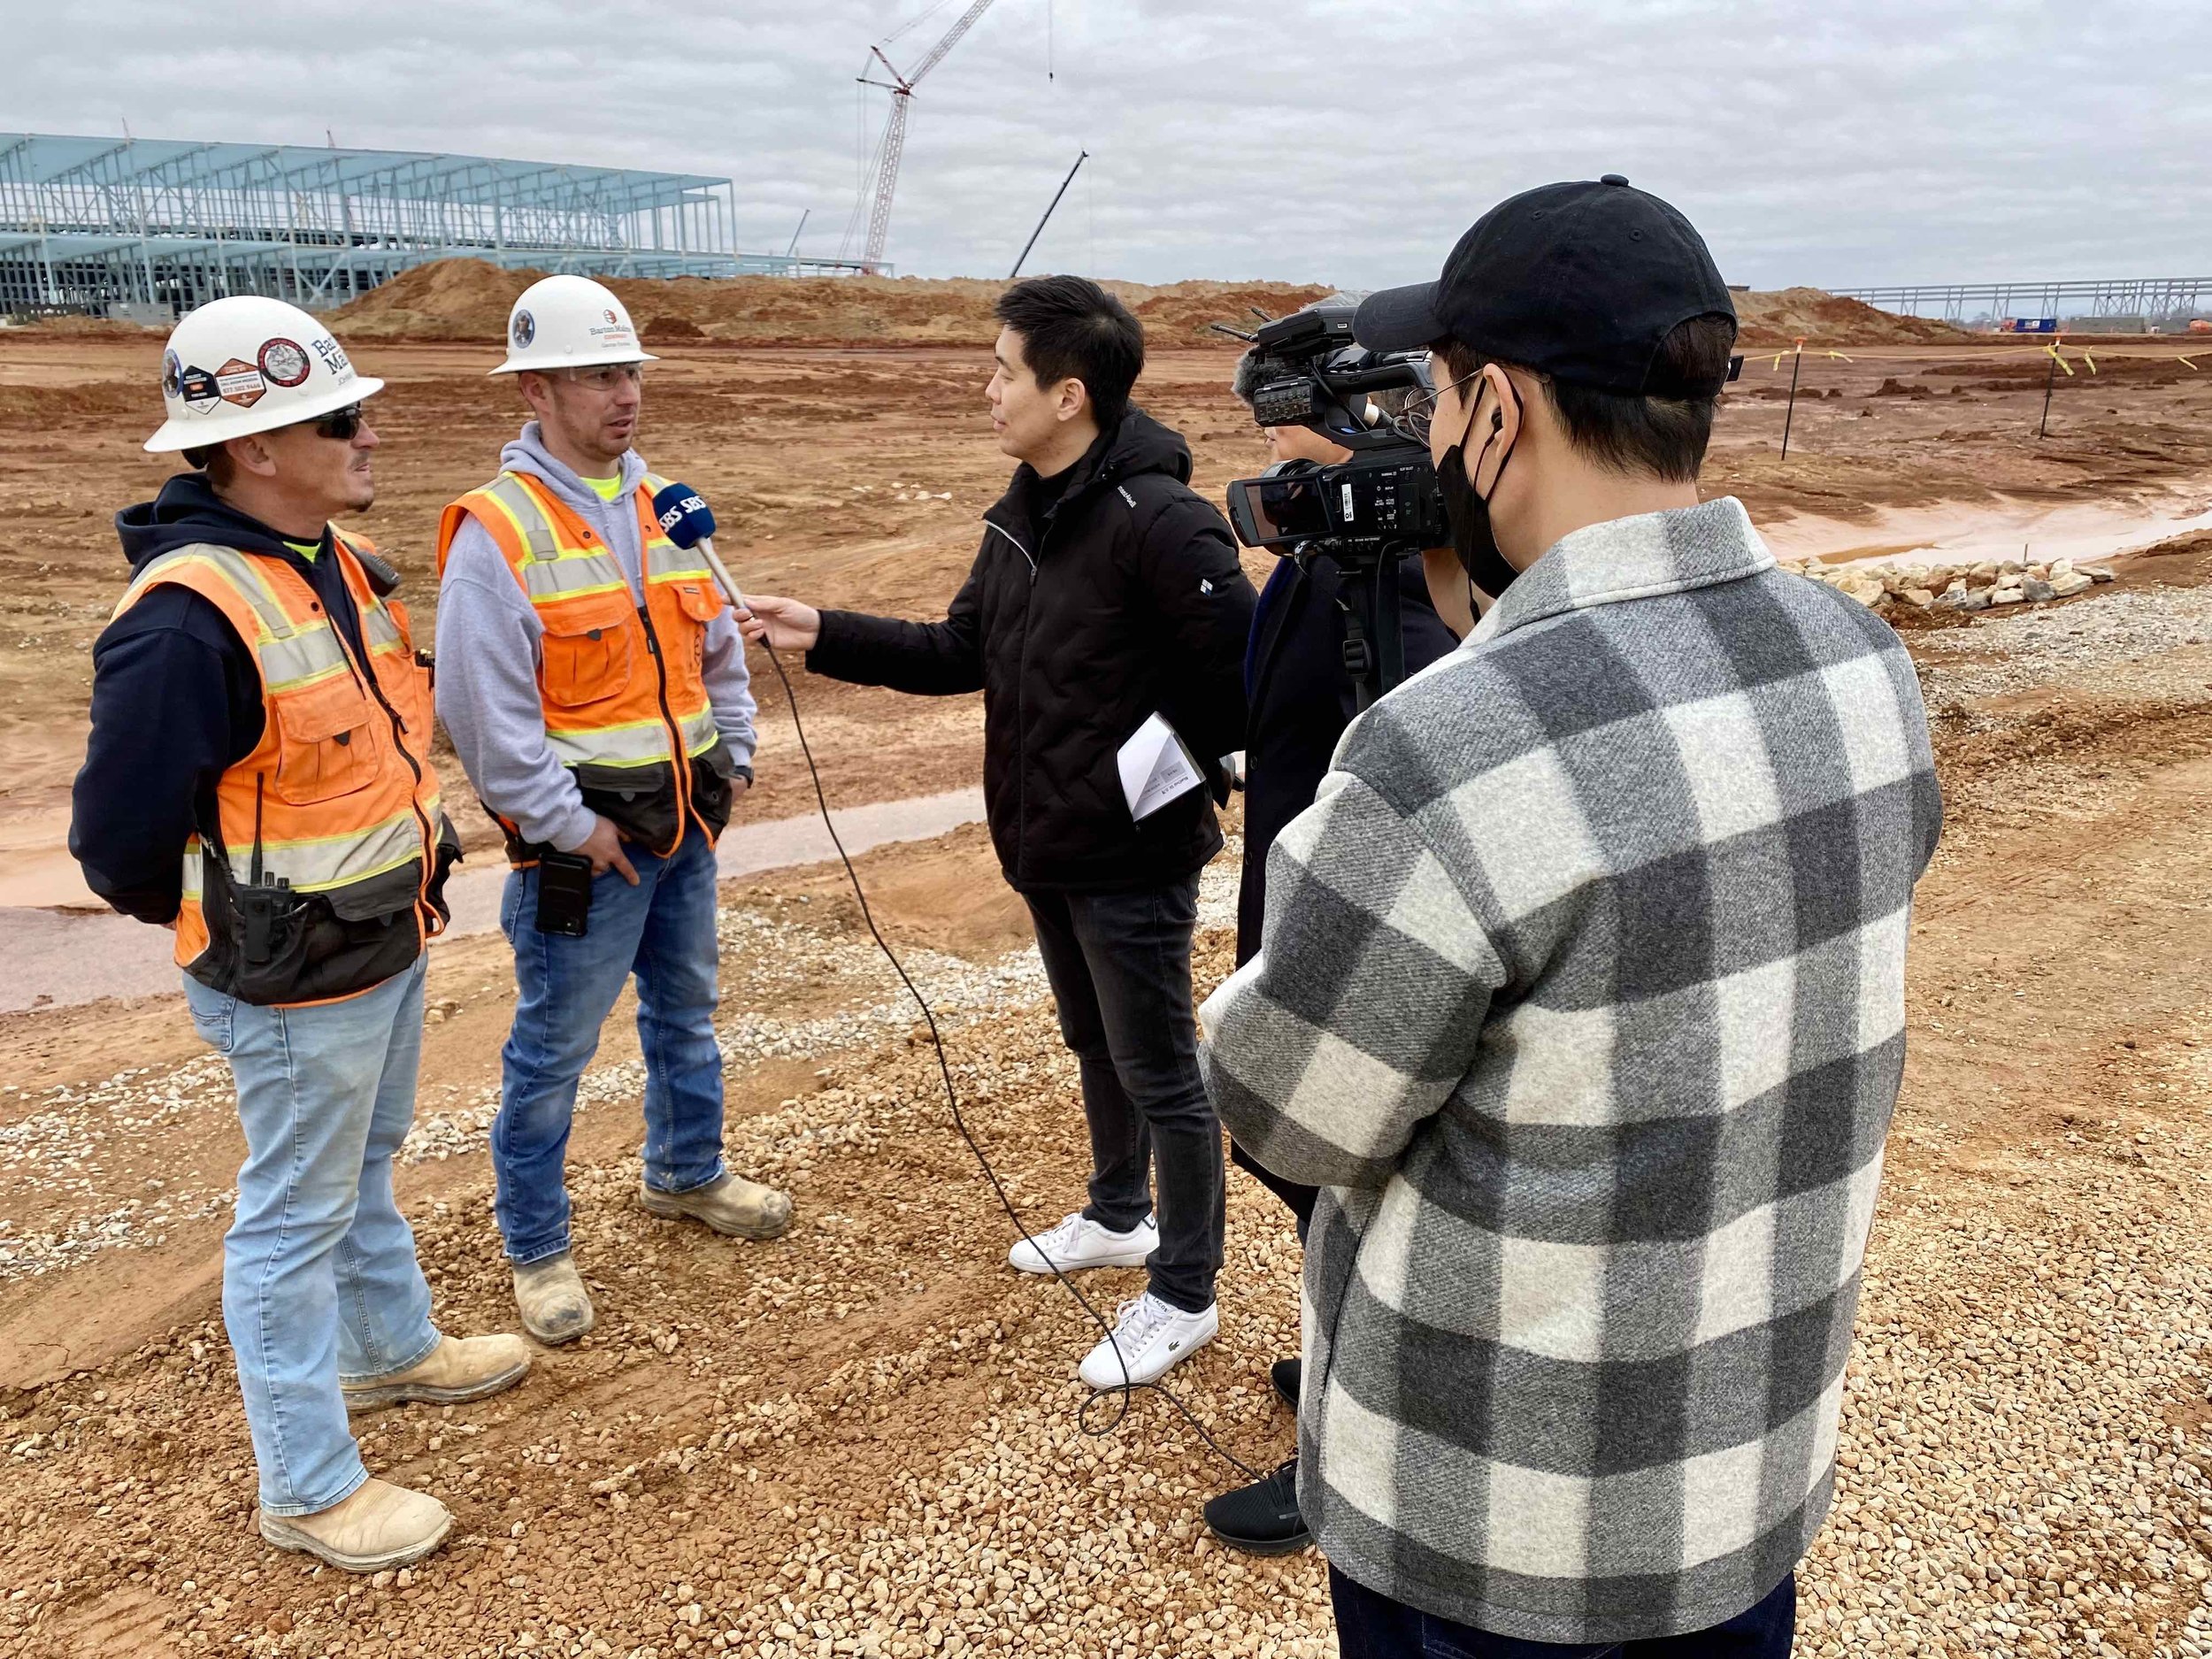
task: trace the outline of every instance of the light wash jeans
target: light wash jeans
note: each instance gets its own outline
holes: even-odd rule
[[[236,1217],[225,1240],[223,1304],[258,1470],[260,1507],[279,1517],[314,1513],[342,1501],[369,1478],[348,1425],[341,1386],[408,1369],[424,1359],[442,1340],[430,1320],[431,1294],[417,1259],[413,1237],[394,1201],[391,1163],[411,1123],[422,1032],[426,957],[407,971],[358,995],[332,1003],[284,1009],[248,1004],[185,977],[186,997],[198,1033],[226,1056],[233,1074],[249,1153],[240,1173]]]
[[[580,1081],[598,1045],[602,1026],[632,974],[639,988],[637,1021],[646,1070],[644,1178],[652,1187],[672,1194],[703,1187],[722,1176],[723,1063],[711,1021],[718,1001],[717,871],[713,849],[695,826],[672,856],[664,860],[640,846],[625,848],[641,882],[634,888],[613,869],[595,878],[586,936],[549,935],[537,929],[538,871],[534,866],[511,871],[503,898],[502,926],[515,951],[518,997],[514,1023],[503,1052],[503,1099],[490,1137],[497,1184],[495,1209],[508,1257],[522,1265],[557,1255],[570,1248],[570,1202],[565,1186],[565,1156]]]

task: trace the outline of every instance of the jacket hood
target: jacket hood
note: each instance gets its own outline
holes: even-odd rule
[[[571,467],[553,456],[544,444],[541,424],[534,419],[525,425],[518,437],[504,447],[500,459],[503,470],[530,474],[542,480],[568,505],[588,511],[608,504]],[[622,455],[620,467],[625,494],[634,493],[647,471],[642,460],[633,449]]]
[[[1156,421],[1133,404],[1110,435],[1106,434],[1086,458],[1097,457],[1094,473],[1075,482],[1108,482],[1141,473],[1160,472],[1171,476],[1177,482],[1187,484],[1194,466],[1191,455],[1183,435]]]
[[[258,520],[222,503],[202,472],[195,471],[169,478],[154,500],[125,508],[113,520],[124,551],[134,573],[151,559],[177,547],[208,541],[240,550],[288,555],[283,537]]]

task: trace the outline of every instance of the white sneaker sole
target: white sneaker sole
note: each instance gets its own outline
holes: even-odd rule
[[[1143,1386],[1160,1380],[1171,1370],[1210,1344],[1219,1333],[1217,1309],[1200,1333],[1181,1340],[1179,1346],[1167,1354],[1164,1363],[1156,1366],[1129,1367],[1128,1386]],[[1123,1387],[1123,1368],[1109,1355],[1105,1365],[1110,1373],[1102,1381],[1095,1379],[1079,1364],[1079,1378],[1098,1393],[1110,1392]]]
[[[1079,1261],[1056,1261],[1059,1271],[1062,1275],[1105,1267],[1144,1267],[1156,1246],[1148,1244],[1141,1248],[1134,1248]],[[1041,1276],[1050,1276],[1054,1269],[1041,1260],[1033,1264],[1018,1247],[1008,1256],[1009,1264],[1019,1271]]]

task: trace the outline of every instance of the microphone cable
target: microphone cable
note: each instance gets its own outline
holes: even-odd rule
[[[781,685],[818,801],[818,806],[873,941],[895,972],[926,1024],[953,1123],[1015,1229],[1046,1263],[1051,1272],[1112,1346],[1124,1379],[1118,1387],[1094,1392],[1076,1412],[1077,1430],[1089,1438],[1110,1436],[1129,1414],[1133,1394],[1139,1390],[1156,1392],[1179,1413],[1210,1450],[1253,1482],[1264,1478],[1265,1471],[1255,1468],[1225,1448],[1174,1392],[1159,1381],[1139,1384],[1131,1380],[1110,1322],[1035,1240],[1022,1221],[989,1160],[966,1123],[933,1010],[877,926],[861,881],[833,822],[819,772],[804,730],[794,687],[776,651],[764,638],[760,642]],[[1093,1414],[1102,1401],[1115,1402],[1111,1415],[1094,1427]]]

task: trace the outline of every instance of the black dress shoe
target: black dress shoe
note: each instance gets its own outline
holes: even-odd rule
[[[1312,1541],[1299,1511],[1295,1494],[1297,1459],[1294,1456],[1261,1480],[1217,1497],[1205,1504],[1202,1514],[1210,1529],[1225,1545],[1254,1555],[1276,1555],[1294,1552]]]
[[[1271,1379],[1277,1394],[1295,1412],[1298,1409],[1302,1383],[1302,1358],[1294,1356],[1274,1362],[1271,1366]]]

